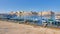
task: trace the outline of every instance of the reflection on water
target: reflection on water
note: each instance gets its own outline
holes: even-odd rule
[[[57,20],[55,20],[55,16],[51,16],[50,18],[44,17],[40,18],[42,17],[37,15],[33,15],[31,16],[20,16],[20,18],[24,19],[33,20],[31,21],[36,20],[37,20],[36,24],[41,25],[42,25],[42,24],[45,20],[46,24],[47,22],[49,26],[54,25],[58,25],[58,22],[54,22]],[[42,20],[43,20],[43,21],[42,22]],[[33,23],[33,22],[32,21],[32,23]],[[52,23],[51,24],[51,22],[52,22]]]
[[[43,16],[34,15],[30,16],[18,16],[14,15],[14,16],[7,15],[2,17],[0,16],[2,18],[6,18],[4,17],[12,19],[16,21],[22,21],[27,20],[32,23],[39,24],[37,25],[42,25],[44,23],[48,23],[50,25],[55,25],[59,24],[60,27],[60,22],[55,22],[56,20],[55,21],[55,16],[52,15],[52,16],[48,18]]]
[[[42,24],[41,17],[36,15],[31,15],[33,16],[19,16],[18,19],[21,18],[19,19],[23,19],[31,21],[33,23],[34,20],[37,21],[36,24],[41,25]],[[17,17],[16,16],[16,18],[17,18]]]
[[[41,19],[43,19],[41,17],[36,15],[31,15],[33,16],[26,16],[26,19],[32,20],[36,20],[38,22],[35,24],[41,25],[42,23]]]

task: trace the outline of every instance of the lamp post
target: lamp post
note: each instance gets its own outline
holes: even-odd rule
[[[41,23],[42,21],[42,10],[41,12]],[[42,24],[43,24],[43,23],[42,22]]]

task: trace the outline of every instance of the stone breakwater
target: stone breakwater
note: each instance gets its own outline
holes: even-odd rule
[[[0,21],[0,34],[60,34],[60,29],[55,29],[53,28],[54,29],[50,28],[38,27],[29,25],[21,24],[10,22],[4,21]]]

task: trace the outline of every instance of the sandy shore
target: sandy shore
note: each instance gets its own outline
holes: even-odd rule
[[[0,22],[0,34],[60,34],[60,29],[56,30],[57,29],[48,28],[38,27],[34,27],[30,25],[20,24],[11,22],[1,21]]]

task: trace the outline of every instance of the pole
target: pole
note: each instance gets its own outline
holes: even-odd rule
[[[41,12],[41,23],[42,21],[42,10]],[[42,22],[42,24],[43,24],[43,23]]]

